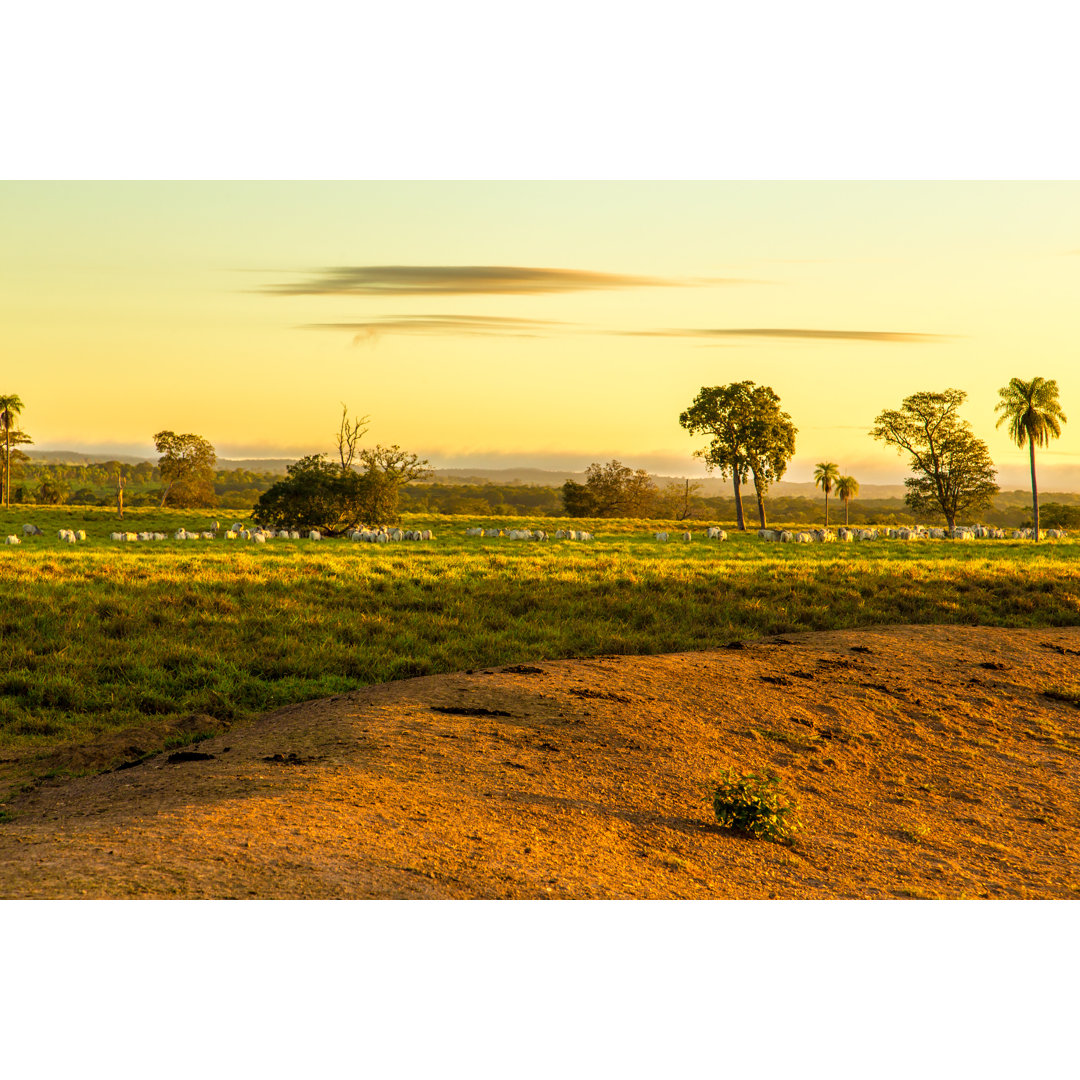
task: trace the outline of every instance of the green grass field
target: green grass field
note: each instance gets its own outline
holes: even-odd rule
[[[121,524],[105,509],[21,507],[0,514],[0,540],[33,520],[47,535],[0,548],[0,749],[20,756],[142,722],[200,712],[228,722],[260,711],[385,680],[540,659],[617,653],[640,654],[701,649],[763,634],[901,623],[944,623],[1039,627],[1080,623],[1080,542],[940,541],[781,546],[730,531],[726,543],[704,540],[702,525],[694,525],[695,540],[657,544],[651,534],[660,527],[681,535],[683,524],[609,520],[572,523],[593,530],[595,543],[464,538],[472,524],[556,528],[570,523],[547,519],[408,518],[405,527],[434,529],[435,541],[378,545],[336,541],[173,541],[176,527],[206,528],[214,516],[227,528],[233,512],[131,510],[123,528],[167,532],[168,541],[125,544],[107,539]],[[73,546],[56,540],[58,528],[86,529],[88,541]]]

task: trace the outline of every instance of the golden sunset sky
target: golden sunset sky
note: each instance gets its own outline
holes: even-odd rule
[[[785,479],[806,480],[815,461],[832,460],[866,482],[899,482],[905,462],[866,435],[876,414],[914,391],[956,386],[969,392],[965,415],[989,445],[1006,481],[1022,482],[1026,457],[995,428],[995,392],[1013,376],[1057,378],[1064,407],[1078,422],[1041,456],[1048,482],[1058,466],[1080,467],[1080,182],[624,180],[439,180],[314,182],[6,181],[0,185],[3,390],[23,397],[23,423],[38,448],[152,452],[152,433],[162,428],[203,433],[224,457],[288,456],[329,448],[342,402],[371,417],[370,439],[416,450],[436,464],[577,468],[612,457],[667,474],[702,473],[677,418],[701,386],[748,379],[774,387],[799,430],[797,455]]]

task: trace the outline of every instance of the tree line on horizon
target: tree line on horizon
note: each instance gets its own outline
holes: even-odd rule
[[[746,530],[742,492],[752,481],[760,524],[767,527],[765,499],[771,485],[782,478],[794,453],[797,429],[772,388],[746,380],[724,386],[703,387],[678,422],[692,435],[708,434],[711,441],[693,454],[733,483],[733,499],[703,498],[692,481],[670,482],[662,490],[644,469],[635,470],[616,460],[589,465],[583,485],[569,480],[558,491],[559,507],[549,490],[522,485],[511,503],[503,485],[466,485],[426,484],[424,493],[407,487],[431,476],[426,462],[397,446],[361,448],[367,416],[351,422],[344,406],[337,439],[339,462],[333,463],[323,454],[307,456],[289,467],[285,478],[243,470],[217,471],[214,447],[200,435],[162,430],[153,435],[160,461],[135,464],[31,465],[21,447],[34,441],[17,424],[24,406],[18,395],[0,395],[0,506],[15,502],[105,504],[115,501],[119,517],[128,505],[250,508],[267,524],[310,524],[332,534],[356,524],[396,521],[401,509],[461,513],[497,513],[496,507],[554,516],[557,510],[570,517],[691,519],[732,508],[738,529]],[[880,412],[869,435],[910,458],[904,505],[917,520],[941,515],[952,528],[960,514],[990,511],[999,492],[988,447],[958,414],[967,393],[949,389],[909,395],[898,408]],[[999,391],[997,427],[1007,423],[1011,440],[1030,454],[1032,525],[1036,539],[1042,529],[1034,451],[1058,436],[1065,421],[1056,381],[1037,377],[1027,381],[1015,378]],[[823,490],[825,525],[829,524],[829,494],[841,499],[850,522],[850,502],[860,493],[857,479],[841,475],[835,461],[816,464],[813,482]],[[804,520],[806,499],[769,499],[784,521]],[[36,475],[37,489],[12,488],[12,467]],[[1053,505],[1054,526],[1074,527],[1072,509],[1064,503]],[[899,515],[881,508],[876,517]]]

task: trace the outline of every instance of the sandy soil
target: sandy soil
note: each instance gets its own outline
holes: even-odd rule
[[[1080,708],[1044,693],[1080,684],[1080,630],[908,627],[794,635],[699,654],[571,660],[408,680],[279,710],[197,745],[92,777],[41,783],[9,805],[10,818],[0,824],[0,896],[9,897],[682,898],[1077,897],[1080,893]],[[710,781],[723,769],[773,769],[798,805],[804,829],[791,847],[745,838],[718,827],[712,811]],[[67,753],[70,761],[93,761],[93,747]]]

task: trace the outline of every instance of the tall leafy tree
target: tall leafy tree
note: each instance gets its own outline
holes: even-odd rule
[[[205,438],[191,433],[180,434],[164,429],[154,435],[155,446],[161,457],[159,461],[160,476],[163,484],[160,507],[164,507],[170,497],[174,506],[188,507],[197,506],[213,506],[216,501],[214,485],[214,469],[217,461],[215,449]]]
[[[696,451],[695,456],[702,458],[710,470],[717,469],[722,478],[732,478],[738,529],[745,530],[741,489],[750,476],[754,476],[760,519],[765,524],[764,494],[770,482],[780,478],[794,452],[794,439],[797,432],[788,415],[779,409],[779,399],[770,387],[757,387],[750,379],[724,386],[702,387],[689,408],[680,414],[679,422],[691,435],[706,434],[712,436],[709,445]]]
[[[999,390],[1000,399],[994,410],[1002,414],[997,421],[998,427],[1007,422],[1009,435],[1019,448],[1029,446],[1033,511],[1034,539],[1039,540],[1040,521],[1035,461],[1035,445],[1046,446],[1051,439],[1060,437],[1062,423],[1067,421],[1058,400],[1058,387],[1056,381],[1037,377],[1027,381],[1014,377],[1007,386]]]
[[[24,406],[19,396],[14,394],[0,395],[0,431],[3,435],[4,442],[3,479],[3,505],[10,508],[10,467],[12,459],[12,446],[33,442],[26,434],[17,429],[17,420]]]
[[[825,528],[828,528],[829,521],[828,514],[828,497],[840,475],[838,465],[833,462],[822,462],[815,465],[814,478],[815,485],[821,487],[824,493],[825,503]]]
[[[955,388],[939,392],[919,392],[904,399],[899,410],[886,410],[879,414],[870,433],[873,437],[909,455],[909,467],[916,475],[907,478],[905,502],[917,514],[926,515],[940,512],[953,529],[959,514],[988,508],[998,490],[994,478],[996,474],[987,445],[973,434],[968,423],[959,417],[958,410],[967,394]]]
[[[848,476],[840,476],[835,483],[835,491],[837,496],[844,503],[845,513],[845,526],[849,525],[849,503],[851,499],[857,497],[859,492],[859,483],[854,477]]]
[[[751,391],[751,421],[748,442],[748,456],[750,472],[753,479],[761,529],[767,525],[764,497],[772,483],[781,479],[795,451],[795,437],[797,433],[789,414],[780,410],[780,400],[770,386],[755,386]]]

